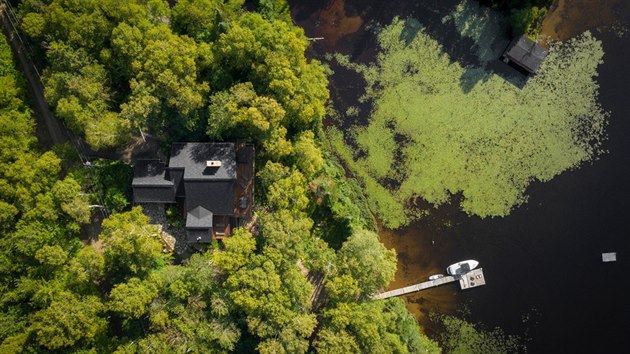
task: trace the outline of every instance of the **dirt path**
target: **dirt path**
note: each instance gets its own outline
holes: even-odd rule
[[[37,121],[37,135],[40,141],[45,147],[49,148],[56,144],[61,144],[70,140],[67,131],[64,127],[62,122],[55,118],[52,113],[44,96],[43,86],[40,80],[36,69],[28,57],[26,49],[19,36],[15,33],[7,10],[5,4],[0,4],[1,19],[3,33],[5,34],[13,51],[15,59],[27,82],[27,89],[30,100],[30,105],[34,112],[34,115]]]
[[[33,110],[37,122],[36,129],[36,135],[39,141],[46,149],[50,149],[53,145],[72,142],[75,147],[85,162],[97,157],[116,160],[121,160],[129,163],[136,158],[153,158],[157,157],[164,158],[159,151],[159,139],[145,134],[146,139],[137,136],[126,146],[118,150],[111,149],[100,151],[95,151],[88,147],[82,139],[76,136],[65,127],[64,123],[53,115],[44,95],[44,89],[40,78],[40,74],[29,57],[29,53],[22,39],[15,31],[12,24],[17,22],[4,3],[0,3],[0,20],[3,32],[7,38],[14,54],[14,58],[27,82],[26,86],[30,100],[29,104]]]

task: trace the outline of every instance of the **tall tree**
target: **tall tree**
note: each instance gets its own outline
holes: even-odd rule
[[[79,298],[70,293],[62,293],[59,297],[52,302],[49,307],[34,314],[33,319],[32,329],[36,337],[37,342],[42,346],[48,349],[53,350],[70,347],[81,342],[88,345],[93,344],[98,335],[103,335],[106,328],[106,320],[98,315],[104,311],[104,306],[97,297],[89,296],[83,298]]]
[[[168,127],[181,133],[194,130],[199,126],[200,110],[204,105],[204,97],[209,91],[208,83],[198,81],[198,46],[190,37],[174,35],[167,26],[156,26],[148,31],[144,36],[145,40],[143,48],[133,63],[132,68],[134,76],[130,82],[131,92],[128,102],[121,105],[121,114],[136,126],[144,127],[148,126],[158,133]]]
[[[328,97],[327,84],[323,69],[319,62],[313,60],[309,62],[303,55],[308,43],[301,29],[279,20],[267,21],[260,14],[246,13],[224,33],[220,35],[216,46],[214,79],[212,83],[220,89],[227,88],[234,82],[251,81],[257,93],[272,97],[282,105],[286,112],[284,125],[296,129],[305,129],[319,124],[325,112],[324,104]]]
[[[272,98],[257,95],[251,82],[234,84],[228,91],[221,91],[212,96],[209,108],[208,135],[213,139],[230,138],[253,139],[260,140],[269,138],[273,130],[277,130],[285,115],[284,109]]]
[[[176,32],[189,35],[199,41],[214,41],[218,36],[239,14],[245,0],[182,0],[177,2],[173,9],[173,27]]]
[[[156,226],[149,224],[148,217],[143,214],[140,207],[134,207],[131,211],[114,214],[102,221],[102,230],[100,237],[105,246],[104,250],[106,271],[115,281],[120,281],[132,276],[146,276],[150,270],[158,268],[165,264],[166,257],[162,252],[163,246]]]
[[[338,266],[340,274],[346,274],[356,279],[362,294],[362,298],[367,298],[374,294],[375,291],[386,286],[394,279],[397,263],[395,249],[387,250],[383,244],[379,241],[378,235],[373,232],[364,230],[360,230],[351,235],[342,246],[338,253]]]

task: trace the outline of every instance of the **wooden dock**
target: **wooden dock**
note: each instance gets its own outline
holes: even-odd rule
[[[381,293],[374,296],[375,299],[385,299],[390,297],[399,296],[423,290],[458,281],[462,290],[485,285],[485,279],[482,268],[478,268],[461,275],[453,276],[447,276],[434,280],[432,280],[409,286]]]

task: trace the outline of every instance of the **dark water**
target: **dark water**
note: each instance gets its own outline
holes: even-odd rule
[[[482,220],[464,215],[453,206],[443,207],[427,219],[395,232],[382,230],[381,237],[388,247],[395,247],[399,254],[399,268],[393,288],[424,281],[429,274],[442,273],[449,263],[469,258],[478,259],[486,277],[487,286],[462,292],[453,284],[404,297],[409,307],[431,335],[432,329],[424,316],[430,311],[450,313],[462,308],[469,311],[469,319],[491,328],[497,326],[510,333],[531,337],[528,347],[530,353],[626,353],[630,337],[630,280],[630,33],[620,37],[619,32],[630,23],[630,6],[627,1],[562,1],[578,18],[568,13],[559,14],[547,28],[547,33],[563,36],[589,29],[604,43],[604,64],[599,67],[600,103],[610,114],[606,149],[610,151],[598,160],[562,174],[547,183],[533,183],[528,189],[529,201],[506,218]],[[371,60],[375,51],[375,40],[364,27],[375,20],[387,25],[393,16],[417,16],[439,35],[439,20],[456,1],[442,0],[396,2],[337,0],[327,1],[293,0],[294,20],[304,28],[308,37],[328,36],[341,28],[340,36],[313,44],[312,56],[320,56],[329,51],[341,51],[360,61]],[[356,95],[361,83],[349,83],[343,72],[332,78],[332,91],[339,107]],[[601,252],[617,251],[618,261],[614,263],[601,263]],[[590,19],[588,24],[583,20],[586,12]]]

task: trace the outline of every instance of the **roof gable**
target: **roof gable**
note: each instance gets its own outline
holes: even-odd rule
[[[213,213],[201,206],[198,206],[191,210],[187,213],[186,222],[186,228],[211,228],[213,219]]]
[[[548,53],[546,49],[536,43],[524,35],[519,38],[513,40],[504,54],[508,58],[531,73],[536,73]]]

